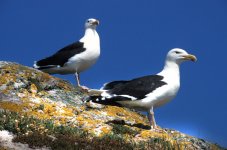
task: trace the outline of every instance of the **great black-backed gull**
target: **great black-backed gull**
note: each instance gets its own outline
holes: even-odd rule
[[[185,61],[191,60],[192,61],[196,61],[196,57],[194,55],[188,54],[184,49],[174,48],[168,52],[163,70],[159,73],[155,75],[150,75],[129,80],[115,81],[105,84],[101,89],[99,95],[92,95],[85,100],[90,101],[97,103],[107,105],[120,106],[127,107],[142,111],[146,111],[148,114],[148,119],[150,123],[152,129],[156,129],[156,124],[153,109],[167,103],[168,102],[175,97],[179,89],[180,85],[180,64]]]
[[[75,74],[78,86],[80,86],[80,80],[79,73],[87,69],[92,66],[96,62],[100,55],[100,41],[99,36],[96,30],[97,25],[99,25],[99,21],[96,19],[91,18],[85,21],[85,33],[83,37],[78,41],[71,44],[61,49],[57,52],[51,56],[44,59],[38,61],[34,63],[34,68],[41,70],[44,72],[51,74]]]

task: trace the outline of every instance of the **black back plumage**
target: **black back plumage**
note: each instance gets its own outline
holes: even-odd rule
[[[147,76],[146,76],[138,78],[128,81],[122,81],[117,82],[115,81],[108,84],[106,84],[106,86],[109,90],[108,91],[109,94],[120,95],[127,95],[132,96],[138,99],[142,99],[145,98],[146,95],[152,92],[156,89],[162,86],[167,84],[166,82],[162,81],[163,77],[164,76],[156,75],[149,75]],[[114,88],[110,89],[111,85]],[[104,88],[105,90],[105,87]]]
[[[103,88],[101,89],[106,90],[110,90],[122,85],[130,81],[126,81],[122,80],[120,81],[115,81],[105,84]]]
[[[38,61],[37,60],[36,65],[41,67],[38,69],[42,69],[42,68],[46,69],[45,65],[46,67],[51,66],[49,67],[54,66],[60,66],[62,67],[68,60],[68,59],[72,57],[76,54],[78,54],[83,52],[87,49],[84,48],[84,43],[78,41],[78,42],[73,43],[61,49],[53,55],[44,59]]]
[[[146,97],[147,94],[151,93],[156,89],[162,86],[167,84],[166,82],[162,81],[163,77],[164,76],[156,75],[149,75],[147,76],[146,76],[127,81],[121,80],[123,81],[115,81],[105,84],[103,88],[101,89],[106,90],[108,91],[106,91],[109,95],[113,95],[109,97],[102,97],[101,95],[97,96],[89,96],[86,100],[86,101],[90,101],[101,104],[108,105],[117,106],[121,106],[121,104],[117,102],[124,101],[129,101],[133,100],[129,96],[134,97],[137,99],[135,100],[140,100]]]

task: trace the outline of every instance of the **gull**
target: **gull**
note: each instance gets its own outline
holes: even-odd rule
[[[83,37],[78,41],[71,44],[61,49],[51,56],[40,60],[35,62],[33,66],[35,68],[47,73],[52,74],[75,74],[75,75],[77,82],[77,86],[82,87],[80,83],[80,73],[86,70],[95,64],[100,55],[100,39],[98,33],[96,32],[96,28],[99,24],[99,20],[91,18],[86,20],[85,25],[85,33]]]
[[[93,94],[95,93],[94,89],[93,92],[90,96],[86,98],[86,102],[89,101],[100,104],[132,108],[133,109],[147,112],[147,116],[151,127],[151,129],[157,129],[157,127],[154,115],[154,109],[163,105],[167,103],[173,99],[177,94],[180,87],[180,64],[186,61],[195,61],[198,59],[194,55],[188,54],[185,50],[178,48],[174,48],[168,52],[166,58],[163,70],[157,74],[140,77],[130,80],[126,80],[114,81],[104,84],[100,91],[97,91],[98,94]]]

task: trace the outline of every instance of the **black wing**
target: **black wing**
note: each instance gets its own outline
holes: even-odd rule
[[[165,82],[160,80],[164,79],[163,78],[163,76],[157,75],[148,75],[150,76],[146,76],[139,78],[138,78],[128,81],[121,82],[116,86],[114,86],[114,88],[108,91],[108,93],[118,95],[127,95],[132,96],[138,99],[142,99],[146,97],[144,96],[150,93],[156,89],[162,86],[168,84]]]
[[[117,87],[122,85],[130,81],[126,81],[122,80],[120,81],[115,81],[107,83],[102,87],[102,90],[110,90]]]
[[[127,100],[131,100],[130,98],[120,97],[121,96],[116,96],[109,98],[104,98],[104,100],[102,96],[89,96],[86,101],[86,102],[91,101],[95,103],[103,104],[104,105],[118,106],[122,107],[120,106],[123,106],[116,101],[122,101],[120,100],[124,101]]]
[[[84,44],[84,43],[78,41],[78,42],[73,43],[59,50],[58,52],[51,56],[44,59],[40,60],[37,62],[36,63],[37,66],[52,66],[56,65],[63,66],[68,60],[70,58],[76,54],[78,54],[85,51]]]

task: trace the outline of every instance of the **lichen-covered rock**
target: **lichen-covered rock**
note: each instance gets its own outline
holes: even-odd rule
[[[105,106],[93,104],[85,104],[82,99],[87,96],[87,93],[80,89],[75,87],[69,83],[32,68],[9,62],[0,62],[0,130],[7,130],[14,137],[13,142],[20,142],[29,145],[30,148],[39,148],[43,147],[51,149],[65,149],[142,149],[223,149],[218,146],[205,141],[179,132],[174,130],[166,129],[162,129],[158,132],[150,131],[148,122],[145,116],[129,109],[112,106]],[[0,148],[7,149],[6,145],[1,145],[2,141],[0,141]]]

